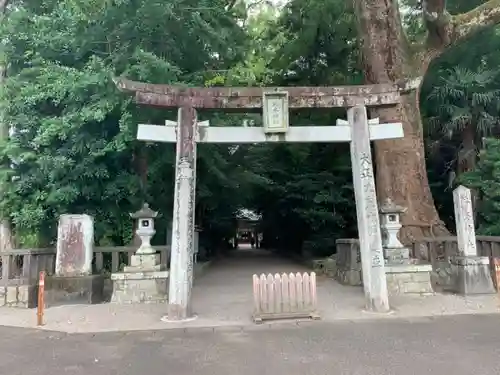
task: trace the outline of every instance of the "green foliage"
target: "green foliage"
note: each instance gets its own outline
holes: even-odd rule
[[[429,117],[429,124],[434,131],[439,131],[450,138],[456,133],[464,131],[470,125],[474,126],[478,137],[490,135],[498,120],[497,116],[500,108],[500,91],[495,86],[498,73],[494,70],[482,69],[474,71],[458,66],[446,72],[440,77],[438,85],[434,87],[428,97],[431,107],[430,111],[436,115]]]
[[[3,167],[0,176],[4,193],[0,202],[0,210],[12,218],[20,245],[40,247],[54,238],[57,216],[63,213],[86,213],[95,216],[97,242],[104,244],[124,244],[132,240],[133,228],[128,213],[134,211],[146,200],[165,217],[158,222],[155,242],[164,243],[164,231],[172,209],[175,150],[172,144],[146,144],[135,140],[137,123],[162,123],[176,118],[176,111],[147,108],[135,105],[130,97],[117,91],[111,78],[121,76],[147,82],[197,86],[341,85],[362,83],[363,72],[359,64],[358,36],[351,3],[341,0],[291,0],[280,13],[272,7],[236,2],[231,5],[221,0],[161,2],[156,1],[30,0],[14,1],[0,31],[5,44],[1,59],[8,62],[8,78],[0,93],[1,117],[11,128],[11,138],[0,146]],[[278,145],[270,144],[241,146],[203,145],[198,146],[198,172],[196,221],[203,229],[201,241],[213,249],[235,232],[234,212],[242,206],[262,213],[262,227],[267,245],[288,251],[303,251],[317,255],[331,255],[337,238],[356,236],[356,218],[347,145],[329,144]],[[431,68],[422,88],[422,104],[426,127],[433,123],[440,132],[429,132],[428,145],[439,143],[438,152],[429,160],[431,187],[444,218],[451,217],[449,170],[461,141],[460,133],[466,123],[473,121],[480,131],[475,135],[495,133],[498,122],[498,67],[500,63],[500,38],[495,28],[482,32],[462,45],[449,51]],[[211,126],[224,126],[246,123],[250,126],[260,126],[261,115],[214,112],[199,112],[200,120],[210,120]],[[291,125],[331,125],[346,113],[342,110],[291,112]],[[424,33],[416,0],[408,0],[404,24],[410,42],[421,42]],[[463,0],[448,0],[452,13],[469,9],[471,5]],[[495,180],[496,172],[488,172],[481,166],[481,178]],[[442,134],[454,132],[455,136],[443,140]]]
[[[469,187],[474,189],[480,193],[481,200],[479,210],[479,222],[478,233],[485,235],[492,235],[496,236],[500,235],[500,140],[495,138],[489,138],[485,140],[485,148],[481,151],[479,162],[475,171],[464,174],[461,179],[464,184]]]
[[[213,0],[203,2],[185,1],[169,4],[147,0],[139,2],[125,2],[57,1],[17,3],[12,9],[1,33],[9,36],[7,55],[9,63],[8,79],[1,93],[2,108],[5,120],[11,125],[12,136],[1,148],[1,156],[10,162],[11,167],[2,171],[3,180],[7,181],[1,207],[12,219],[21,243],[32,242],[33,233],[42,233],[37,242],[45,243],[53,239],[56,219],[62,213],[86,213],[95,216],[97,240],[121,244],[130,240],[132,230],[128,214],[139,206],[144,198],[151,199],[154,207],[166,212],[170,210],[173,154],[171,144],[146,147],[135,140],[136,123],[141,122],[163,122],[168,113],[137,107],[130,98],[117,92],[112,77],[121,75],[146,82],[196,84],[204,83],[207,67],[217,69],[231,66],[242,52],[234,45],[244,45],[244,35],[232,14],[226,11],[224,2]],[[141,186],[134,161],[143,148],[151,162],[147,187]]]

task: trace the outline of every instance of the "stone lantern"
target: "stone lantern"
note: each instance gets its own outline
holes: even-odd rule
[[[402,213],[406,212],[406,208],[395,204],[391,200],[387,200],[380,208],[380,215],[382,238],[382,243],[385,255],[386,263],[395,263],[397,264],[408,263],[409,259],[409,249],[402,245],[397,236],[402,227],[400,219]]]
[[[141,241],[141,245],[134,255],[130,256],[130,265],[124,267],[124,272],[114,273],[110,276],[113,283],[113,291],[111,302],[116,303],[164,303],[167,301],[168,281],[169,272],[163,268],[160,262],[160,256],[151,245],[150,241],[156,232],[154,228],[154,219],[158,216],[158,212],[151,210],[148,204],[144,203],[143,207],[139,211],[130,214],[130,217],[137,220],[137,226],[136,233]]]
[[[139,237],[142,243],[136,253],[138,255],[147,255],[156,254],[156,250],[152,247],[150,243],[151,239],[156,232],[154,228],[154,218],[156,218],[159,213],[150,209],[149,204],[144,203],[143,207],[138,211],[130,214],[130,217],[137,220],[137,226],[136,233]]]

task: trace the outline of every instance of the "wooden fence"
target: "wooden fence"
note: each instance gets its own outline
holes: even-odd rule
[[[255,323],[260,323],[264,320],[275,319],[298,318],[306,318],[319,319],[317,307],[316,274],[312,271],[310,274],[306,273],[274,274],[276,275],[269,274],[253,275],[254,314],[253,316]]]
[[[33,249],[14,249],[0,253],[0,262],[1,274],[0,285],[37,283],[39,272],[44,271],[49,275],[54,274],[56,258],[56,248],[35,248]],[[121,270],[123,265],[130,265],[130,259],[138,247],[124,246],[94,247],[93,254],[93,273],[115,273]],[[170,246],[154,246],[159,251],[161,264],[168,265],[170,254]]]
[[[420,239],[412,244],[412,257],[418,259],[427,261],[433,264],[442,261],[449,261],[450,257],[459,255],[457,237],[455,236],[449,236],[447,237],[442,237],[426,238]],[[479,256],[486,256],[492,258],[500,257],[500,237],[494,236],[476,236],[476,240],[478,253]]]

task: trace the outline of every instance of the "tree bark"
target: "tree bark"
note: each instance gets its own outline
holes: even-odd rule
[[[417,50],[409,44],[403,29],[397,0],[353,0],[358,26],[358,34],[361,40],[362,62],[367,83],[390,83],[423,77],[431,61],[449,46],[482,27],[500,22],[500,0],[492,0],[465,14],[452,17],[446,11],[444,0],[423,0],[422,5],[424,17],[428,31],[427,41]],[[377,168],[377,188],[378,198],[382,202],[389,198],[396,203],[408,208],[402,219],[403,228],[400,233],[400,239],[406,244],[415,239],[428,236],[436,236],[449,234],[443,223],[439,218],[430,189],[426,169],[423,134],[419,104],[419,88],[413,92],[403,96],[401,105],[390,108],[376,108],[372,115],[380,117],[381,121],[399,121],[403,123],[404,138],[399,140],[376,141],[375,146],[375,156]]]
[[[12,249],[12,232],[10,222],[5,212],[0,212],[0,252]],[[4,113],[0,113],[0,142],[4,142],[8,140],[9,134],[9,126],[6,121]],[[7,71],[7,63],[5,60],[5,53],[3,57],[4,60],[0,61],[0,87],[2,87],[5,83]],[[0,0],[0,22],[3,23],[7,15],[7,8],[9,4],[9,0]],[[7,181],[0,181],[0,195],[4,191]],[[1,48],[5,49],[4,41],[1,46]]]

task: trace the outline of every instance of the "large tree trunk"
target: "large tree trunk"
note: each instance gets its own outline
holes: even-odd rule
[[[446,229],[439,219],[430,190],[426,170],[422,128],[418,100],[418,91],[403,96],[402,104],[396,107],[375,109],[372,115],[380,117],[383,122],[402,121],[405,138],[401,140],[376,141],[375,146],[375,155],[377,170],[377,190],[378,198],[382,203],[389,198],[398,204],[408,208],[402,219],[403,228],[400,234],[402,242],[408,242],[419,237],[446,234]],[[389,83],[399,81],[416,76],[415,61],[409,51],[401,23],[397,0],[355,0],[360,35],[362,40],[362,51],[365,76],[368,83]]]
[[[500,21],[500,0],[493,0],[463,15],[452,17],[447,14],[442,0],[422,0],[424,14],[428,30],[427,43],[416,48],[409,45],[401,23],[398,0],[353,0],[361,42],[362,58],[367,83],[391,83],[423,77],[431,61],[449,45],[468,35],[479,27]],[[407,243],[418,237],[443,235],[449,233],[438,215],[429,186],[426,169],[424,145],[419,103],[419,89],[403,96],[401,104],[396,107],[375,109],[372,115],[380,117],[381,121],[402,121],[405,138],[400,140],[377,141],[375,145],[375,155],[377,170],[377,188],[378,198],[382,202],[389,198],[399,205],[406,206],[407,210],[402,219],[403,228],[400,234],[401,240]]]
[[[10,223],[6,213],[0,211],[0,252],[12,249],[12,233]],[[6,141],[9,136],[9,126],[6,121],[3,113],[0,113],[0,142]],[[0,63],[0,87],[4,85],[6,79],[7,67],[7,62],[3,60]],[[0,22],[3,23],[6,16],[9,0],[0,0]],[[8,181],[0,181],[0,194],[4,191],[5,185]],[[5,46],[2,42],[1,48],[5,49]],[[6,59],[4,55],[3,59]],[[9,164],[9,161],[5,162]]]

